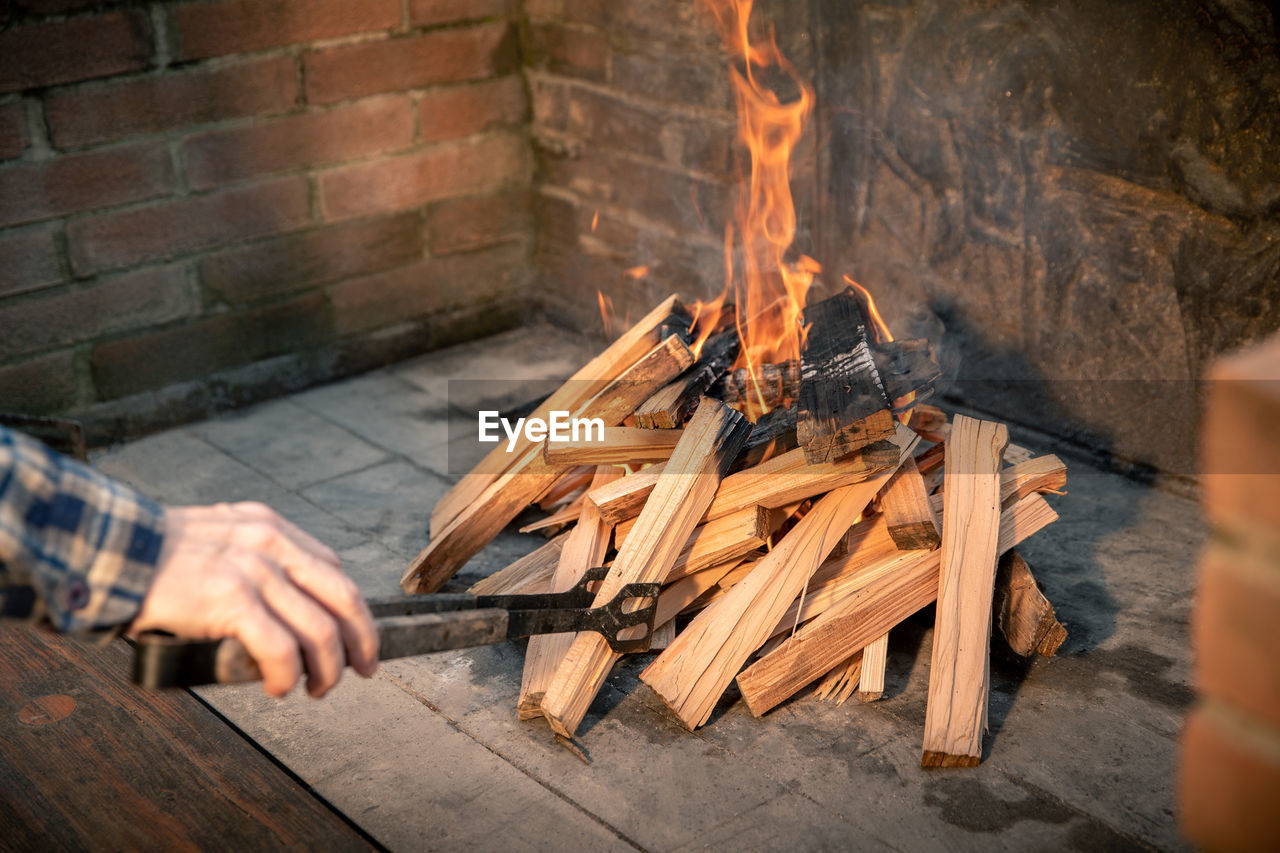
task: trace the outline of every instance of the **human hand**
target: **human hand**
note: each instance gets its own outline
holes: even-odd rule
[[[320,697],[337,683],[347,661],[363,676],[371,677],[377,668],[378,637],[369,611],[354,582],[343,573],[335,553],[261,503],[238,503],[199,507],[169,507],[165,514],[165,536],[154,579],[129,633],[160,629],[190,639],[238,638],[261,667],[265,692],[283,697],[299,679],[305,656],[308,693]]]

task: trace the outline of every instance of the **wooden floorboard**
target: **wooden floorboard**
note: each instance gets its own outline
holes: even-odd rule
[[[121,640],[101,648],[11,623],[0,627],[0,826],[8,849],[281,849],[368,850],[371,843],[185,690],[147,692],[133,686],[128,677],[131,649]]]

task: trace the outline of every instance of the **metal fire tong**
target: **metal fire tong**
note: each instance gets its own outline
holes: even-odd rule
[[[647,651],[653,634],[659,583],[628,583],[609,603],[591,608],[595,596],[588,585],[604,579],[607,568],[591,568],[575,587],[563,593],[477,596],[458,594],[407,596],[368,602],[380,637],[380,659],[384,660],[452,649],[500,643],[506,640],[540,634],[591,631],[601,634],[616,653]],[[136,641],[133,678],[136,683],[151,688],[189,686],[217,683],[238,683],[261,680],[260,668],[237,639],[194,641],[158,632],[145,632]]]

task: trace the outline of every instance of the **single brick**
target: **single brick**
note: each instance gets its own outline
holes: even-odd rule
[[[134,143],[111,148],[54,157],[40,162],[22,163],[0,169],[0,227],[156,198],[171,193],[174,185],[172,162],[166,147],[159,143]]]
[[[58,249],[55,241],[56,229],[51,226],[0,231],[0,298],[43,288],[64,280],[59,263]]]
[[[200,270],[202,283],[211,296],[229,302],[240,303],[285,293],[305,287],[371,273],[408,263],[422,256],[422,224],[418,213],[408,213],[386,218],[356,221],[276,238],[254,245],[225,251],[201,260]]]
[[[521,124],[527,116],[528,108],[522,78],[517,74],[496,80],[431,90],[423,95],[420,105],[420,131],[423,142],[433,142],[459,138],[483,131],[491,127]]]
[[[39,415],[63,411],[76,404],[77,390],[74,350],[63,350],[32,359],[0,367],[0,397],[5,411]]]
[[[564,26],[558,23],[536,22],[528,25],[525,46],[526,62],[532,67],[560,74],[601,82],[606,79],[610,50],[607,36],[598,30]]]
[[[184,60],[223,56],[285,45],[383,30],[399,26],[402,17],[400,0],[228,0],[179,6],[174,13],[174,24],[179,40],[178,56]]]
[[[9,330],[0,340],[0,361],[128,330],[160,325],[189,315],[194,308],[184,269],[176,267],[163,267],[138,271],[114,277],[88,286],[52,291],[43,297],[0,306],[0,327]]]
[[[1215,523],[1226,527],[1255,526],[1280,532],[1280,443],[1275,440],[1280,419],[1280,333],[1215,362],[1210,372],[1202,435],[1202,497],[1208,516]]]
[[[295,106],[298,92],[297,76],[293,60],[287,57],[274,57],[215,67],[204,66],[149,77],[95,84],[50,94],[46,101],[46,112],[55,146],[70,147],[102,142],[142,133],[155,132],[233,118],[281,113]]]
[[[202,249],[212,248],[287,231],[306,224],[309,214],[307,179],[297,176],[202,196],[196,196],[77,220],[68,225],[68,243],[73,270],[80,274],[129,266],[143,262],[166,259]]]
[[[525,0],[523,8],[525,15],[531,19],[544,19],[606,27],[610,21],[610,9],[614,4],[613,0]]]
[[[519,238],[532,236],[532,223],[529,192],[523,189],[486,196],[451,199],[432,205],[427,217],[429,244],[432,254],[437,256],[476,249]]]
[[[0,93],[46,87],[143,69],[148,65],[151,54],[151,29],[147,16],[139,11],[122,11],[84,18],[14,27],[0,34]]]
[[[186,324],[96,345],[91,352],[91,368],[96,389],[101,399],[111,399],[160,388],[178,382],[203,378],[216,371],[249,363],[280,354],[314,346],[333,338],[331,312],[323,294],[313,293],[283,303],[257,309],[223,313]]]
[[[330,291],[338,332],[347,335],[388,326],[465,305],[478,307],[485,302],[513,299],[528,272],[530,261],[528,247],[522,244],[509,244],[482,251],[429,260],[411,266],[337,284]]]
[[[1275,808],[1280,799],[1280,734],[1274,730],[1252,729],[1218,707],[1196,709],[1190,715],[1182,734],[1179,773],[1178,809],[1180,829],[1199,847],[1211,850],[1280,850],[1280,812]]]
[[[409,5],[410,25],[415,26],[422,26],[443,24],[505,16],[511,12],[514,0],[410,0]]]
[[[1280,663],[1274,653],[1280,642],[1280,624],[1275,620],[1280,611],[1280,558],[1266,559],[1266,543],[1217,540],[1208,547],[1201,558],[1198,589],[1193,621],[1193,646],[1196,656],[1196,684],[1201,693],[1228,702],[1280,731]]]
[[[283,117],[236,127],[209,131],[190,138],[182,144],[189,182],[194,189],[207,189],[261,175],[361,158],[405,148],[414,141],[413,106],[408,96],[399,95],[366,99],[327,110]]]
[[[420,88],[435,84],[487,78],[514,71],[518,63],[514,31],[508,22],[500,21],[462,28],[445,30],[329,48],[307,54],[304,58],[307,99],[312,103],[325,103],[373,94]]]
[[[456,143],[445,143],[414,154],[333,169],[321,175],[319,182],[322,208],[327,219],[335,220],[413,207],[448,197],[487,193],[513,183],[528,181],[530,173],[530,157],[527,143],[520,137],[508,134],[496,134]]]
[[[6,160],[19,156],[29,147],[30,141],[25,108],[23,101],[14,101],[0,106],[0,160]]]

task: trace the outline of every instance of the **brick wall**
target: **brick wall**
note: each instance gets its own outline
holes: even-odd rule
[[[100,436],[293,387],[518,322],[531,264],[529,200],[532,160],[526,132],[527,107],[512,0],[225,0],[221,2],[104,3],[99,0],[14,0],[0,10],[0,410],[81,412]]]
[[[1189,717],[1182,739],[1179,793],[1179,823],[1192,841],[1208,850],[1276,850],[1280,842],[1280,676],[1280,627],[1276,622],[1280,607],[1280,449],[1275,440],[1280,414],[1280,334],[1265,342],[1217,362],[1211,372],[1203,436],[1203,501],[1215,534],[1201,557],[1193,623],[1196,685],[1200,701]]]

